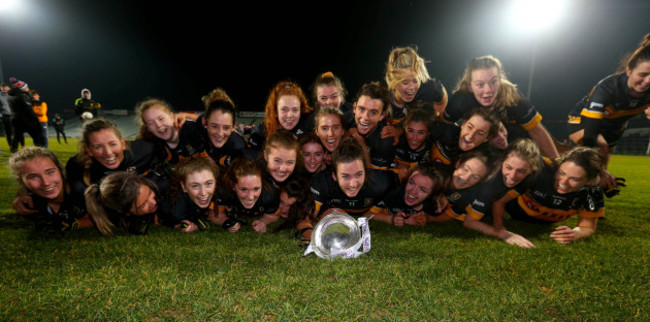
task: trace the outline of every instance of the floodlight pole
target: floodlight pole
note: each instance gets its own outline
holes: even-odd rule
[[[532,88],[534,72],[536,57],[536,52],[537,42],[535,41],[533,42],[532,55],[530,68],[527,92],[527,98],[529,101],[531,100]]]

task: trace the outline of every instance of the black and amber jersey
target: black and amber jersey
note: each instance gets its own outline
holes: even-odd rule
[[[162,178],[159,181],[167,180],[173,171],[173,166],[177,164],[181,159],[193,156],[197,156],[204,157],[208,155],[205,152],[205,143],[203,136],[204,129],[200,125],[200,121],[187,120],[179,131],[179,143],[173,148],[168,145],[164,140],[156,139],[152,142],[155,144],[154,150],[154,154],[151,166],[151,170],[152,174]]]
[[[437,206],[432,198],[427,198],[423,204],[421,209],[417,210],[405,203],[405,187],[406,183],[391,189],[384,197],[379,206],[380,207],[386,209],[391,215],[395,215],[401,212],[408,216],[422,212],[429,215],[437,215]]]
[[[213,200],[207,208],[201,208],[194,204],[188,195],[179,189],[174,197],[175,198],[166,198],[161,201],[157,214],[159,223],[168,226],[173,226],[179,224],[181,221],[186,220],[196,223],[200,220],[207,222],[209,213],[210,210],[215,209],[215,203]]]
[[[394,137],[381,138],[381,132],[385,125],[384,121],[380,121],[377,125],[371,132],[364,136],[366,146],[368,150],[371,168],[381,170],[388,170],[393,164],[396,148],[394,145]],[[352,127],[356,129],[356,124]]]
[[[529,137],[527,131],[532,129],[542,122],[542,117],[532,104],[520,94],[520,98],[517,104],[513,106],[507,106],[503,112],[499,116],[508,132],[508,141],[511,142],[519,138],[525,138]],[[482,107],[476,100],[473,94],[457,94],[452,95],[443,115],[444,120],[448,122],[457,122],[463,118],[465,114],[473,109]]]
[[[380,203],[383,199],[385,194],[393,187],[399,185],[399,181],[397,175],[391,171],[382,171],[370,169],[366,175],[368,176],[366,182],[355,197],[348,197],[341,189],[339,185],[334,179],[331,171],[321,171],[313,180],[311,186],[311,190],[314,196],[316,211],[320,214],[326,210],[332,208],[340,208],[344,210],[349,214],[353,216],[361,216],[369,211],[377,213],[382,209]]]
[[[395,101],[394,94],[391,90],[390,98],[392,113],[390,120],[391,124],[398,126],[401,125],[412,103],[420,101],[432,104],[442,103],[446,99],[447,95],[446,91],[442,83],[436,79],[432,79],[424,83],[422,83],[411,103],[408,103],[401,107],[396,106]],[[435,111],[431,110],[427,111],[434,115]]]
[[[584,140],[587,145],[595,146],[598,134],[601,134],[610,145],[614,145],[622,135],[629,119],[644,112],[645,109],[650,108],[650,92],[646,93],[643,97],[637,97],[629,95],[629,89],[627,84],[628,80],[626,73],[620,73],[611,75],[603,79],[596,84],[587,95],[580,100],[569,114],[568,121],[570,128],[570,132],[575,132],[575,130],[584,129]],[[571,128],[572,125],[577,125],[577,127]]]
[[[124,171],[146,176],[158,184],[161,184],[154,177],[151,170],[154,154],[155,144],[149,141],[141,140],[136,140],[132,141],[126,141],[127,148],[124,152],[124,159],[116,169],[110,169],[105,167],[93,158],[88,168],[78,161],[78,155],[71,157],[66,164],[66,176],[73,196],[83,196],[86,188],[91,184],[98,183],[105,176],[113,172]]]
[[[476,185],[469,188],[463,189],[448,189],[445,194],[449,202],[446,208],[443,213],[452,218],[462,221],[464,221],[465,217],[467,213],[471,213],[471,204],[480,194],[480,188]]]
[[[63,203],[55,211],[49,204],[49,200],[34,194],[30,194],[33,204],[33,209],[38,212],[24,216],[34,222],[37,230],[48,231],[64,231],[73,229],[74,221],[83,217],[87,214],[84,197],[70,195],[70,187],[66,184],[64,187],[64,196]]]
[[[254,150],[260,151],[264,148],[264,144],[267,136],[265,124],[264,122],[260,122],[260,123],[253,127],[250,134],[247,142],[249,147]],[[305,133],[314,132],[315,126],[314,119],[316,114],[312,112],[310,113],[300,115],[300,119],[294,128],[290,131],[296,138]]]
[[[600,186],[586,186],[578,191],[566,194],[560,194],[555,191],[555,175],[556,169],[546,163],[544,168],[535,181],[531,183],[525,193],[509,203],[508,212],[514,207],[527,216],[543,221],[554,222],[563,221],[576,214],[582,218],[599,218],[604,216],[604,201],[603,192]]]
[[[264,187],[259,197],[253,207],[249,208],[244,207],[234,192],[228,192],[223,189],[219,189],[217,195],[217,201],[219,212],[223,211],[229,218],[236,219],[242,219],[259,217],[266,214],[279,215],[279,198],[271,191]]]
[[[469,188],[465,198],[463,198],[463,202],[467,202],[468,204],[459,204],[452,210],[457,215],[456,219],[464,218],[467,214],[477,220],[481,220],[487,216],[491,216],[493,202],[507,194],[514,198],[516,198],[525,192],[532,177],[528,178],[516,186],[511,188],[507,187],[503,181],[503,175],[500,168],[496,174],[487,181],[478,184],[474,187]],[[465,213],[461,213],[464,209]]]
[[[239,157],[248,157],[246,153],[248,149],[246,141],[242,135],[237,132],[233,131],[230,135],[227,142],[222,147],[218,148],[212,145],[206,133],[204,139],[206,143],[206,154],[219,166],[220,170],[224,171],[229,167],[233,160]]]
[[[411,169],[415,168],[419,164],[426,163],[430,161],[430,156],[431,150],[428,148],[431,146],[430,137],[425,140],[423,147],[419,150],[413,150],[409,145],[405,134],[402,134],[396,147],[395,151],[394,164],[398,167],[406,167]]]
[[[437,122],[431,133],[431,142],[430,157],[431,161],[449,165],[455,163],[455,161],[461,152],[459,145],[460,131],[461,131],[460,127],[454,124],[450,124],[441,122]]]
[[[205,142],[203,139],[203,134],[205,130],[201,125],[201,116],[198,121],[186,120],[185,122],[179,131],[179,142],[176,147],[172,148],[166,142],[162,142],[164,145],[168,154],[167,159],[168,162],[173,165],[178,163],[180,159],[192,156],[205,156],[204,149],[205,151]]]

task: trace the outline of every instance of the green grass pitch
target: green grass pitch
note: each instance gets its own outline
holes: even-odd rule
[[[457,222],[426,226],[397,228],[371,221],[372,250],[358,259],[327,261],[313,255],[304,258],[291,232],[260,235],[248,229],[233,235],[213,226],[206,232],[186,234],[163,227],[153,227],[146,236],[119,235],[105,238],[93,229],[72,233],[62,237],[41,236],[33,232],[29,223],[12,212],[11,203],[18,185],[6,165],[8,157],[6,142],[0,142],[2,168],[0,172],[0,273],[0,320],[350,320],[631,320],[650,321],[650,272],[648,262],[650,251],[650,157],[613,156],[610,167],[612,173],[627,178],[627,186],[620,195],[606,201],[606,220],[600,220],[595,236],[569,245],[559,245],[547,236],[553,228],[505,221],[508,228],[525,236],[538,246],[534,249],[522,249],[462,228]],[[75,153],[76,141],[64,146],[51,139],[50,146],[65,161]],[[566,224],[575,225],[577,219],[573,218]]]

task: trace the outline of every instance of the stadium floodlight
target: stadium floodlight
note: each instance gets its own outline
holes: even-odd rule
[[[531,99],[537,47],[537,34],[544,30],[556,25],[562,15],[566,10],[567,4],[565,0],[514,0],[511,9],[510,16],[513,23],[515,31],[523,33],[528,37],[533,37],[533,44],[527,93],[527,98]]]
[[[547,28],[550,26],[554,25],[564,11],[565,4],[565,0],[515,0],[512,7],[511,16],[516,28],[523,31],[534,32]]]

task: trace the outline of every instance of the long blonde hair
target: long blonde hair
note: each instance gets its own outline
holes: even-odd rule
[[[392,50],[389,56],[386,69],[385,79],[389,89],[392,91],[397,87],[397,84],[406,79],[405,71],[410,71],[415,78],[421,84],[426,82],[431,79],[429,74],[425,65],[425,60],[417,54],[416,49],[409,47],[399,47]]]
[[[101,118],[96,118],[84,124],[82,130],[82,135],[80,141],[79,139],[78,154],[76,160],[85,168],[89,168],[93,158],[89,156],[85,148],[89,147],[90,141],[90,137],[93,133],[108,129],[112,131],[116,136],[119,141],[123,139],[120,129],[113,121],[107,119]],[[125,148],[128,149],[128,144]]]

